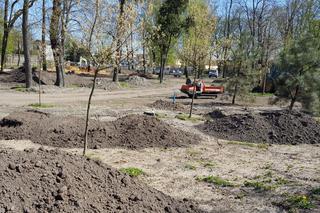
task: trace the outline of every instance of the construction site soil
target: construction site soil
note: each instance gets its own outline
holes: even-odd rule
[[[92,85],[92,78],[80,76],[81,75],[72,74],[68,74],[64,76],[66,86],[72,86],[87,87]],[[0,75],[0,82],[9,83],[25,83],[25,74],[23,69],[17,69],[9,72],[5,75]],[[41,72],[41,84],[44,85],[54,85],[56,77],[56,76],[55,72]],[[32,73],[33,82],[38,84],[39,82],[39,72],[35,71]]]
[[[172,102],[162,100],[158,100],[149,105],[148,106],[155,109],[162,110],[180,111],[186,111],[187,107],[187,106],[180,103],[174,103],[171,101]]]
[[[210,135],[223,139],[230,140],[243,141],[257,143],[284,144],[320,144],[320,124],[310,116],[306,114],[294,111],[292,112],[285,110],[277,111],[264,112],[257,114],[236,114],[228,116],[225,116],[215,112],[210,114],[213,119],[198,126],[200,130]]]
[[[89,148],[99,149],[97,148],[122,147],[132,149],[139,149],[153,147],[181,147],[197,143],[199,137],[177,129],[154,117],[145,115],[128,115],[114,121],[104,122],[93,120],[89,120],[88,140]],[[23,112],[16,112],[9,115],[0,121],[0,139],[9,140],[18,139],[28,139],[39,144],[57,147],[72,148],[83,147],[83,135],[85,127],[85,123],[84,119],[72,116],[58,116],[33,110]]]
[[[70,154],[57,150],[45,150],[41,148],[38,150],[29,149],[24,151],[0,150],[0,212],[22,212],[26,213],[37,212],[201,212],[193,202],[188,200],[178,201],[147,185],[99,162],[82,157]]]
[[[64,75],[65,85],[68,87],[92,87],[93,81],[93,76],[88,74],[83,74],[67,73]],[[25,73],[22,67],[21,69],[12,70],[6,74],[0,75],[0,82],[7,83],[25,83]],[[42,85],[55,85],[56,76],[56,72],[44,72],[46,71],[41,72],[41,80],[39,80],[39,71],[33,71],[32,76],[33,82],[37,84],[41,82]],[[112,82],[112,80],[104,75],[99,74],[97,80],[97,87],[102,89],[109,90],[113,90],[121,88],[120,84],[116,82]],[[134,87],[144,87],[149,85],[149,82],[145,78],[137,76],[131,76],[120,81],[126,82],[129,86]]]

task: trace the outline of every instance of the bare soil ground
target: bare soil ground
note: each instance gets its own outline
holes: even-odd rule
[[[199,202],[201,209],[211,212],[284,212],[288,211],[307,212],[320,212],[319,196],[317,195],[320,185],[320,144],[300,144],[296,145],[262,144],[224,140],[218,139],[218,135],[212,135],[199,131],[196,127],[203,124],[202,120],[193,121],[176,119],[177,110],[158,110],[167,115],[160,119],[165,123],[183,131],[196,134],[200,137],[197,144],[191,144],[185,147],[173,147],[167,148],[155,147],[136,150],[124,148],[110,148],[90,150],[88,157],[100,160],[105,163],[118,169],[132,167],[138,168],[144,171],[144,174],[138,177],[139,180],[160,191],[177,199],[181,200],[185,198]],[[159,86],[156,81],[150,80],[150,87],[134,88],[129,88],[108,92],[101,89],[97,90],[93,99],[92,119],[103,121],[112,121],[129,114],[141,114],[146,110],[152,109],[151,104],[160,99],[167,100],[184,83],[183,79],[167,78],[164,85]],[[43,96],[43,102],[53,104],[53,108],[39,109],[44,112],[60,116],[75,116],[84,117],[89,90],[88,88],[78,88],[50,89]],[[215,110],[221,110],[225,116],[240,114],[257,113],[268,111],[282,110],[280,106],[269,105],[269,97],[257,97],[256,102],[238,102],[238,105],[231,105],[227,97],[217,99],[203,98],[195,99],[195,107],[197,115],[204,115]],[[37,94],[30,92],[19,92],[9,89],[4,84],[0,85],[2,96],[0,100],[0,117],[2,118],[13,112],[23,112],[31,108],[28,104],[37,102]],[[0,141],[0,148],[5,149],[11,148],[22,150],[29,147],[40,147],[41,145],[26,141],[7,141]],[[181,94],[177,99],[177,103],[187,105],[191,101]],[[73,149],[63,149],[69,152],[81,154],[81,149],[75,148]]]
[[[187,110],[189,108],[185,105],[180,103],[173,103],[172,101],[168,101],[160,99],[161,100],[157,100],[151,104],[148,105],[149,107],[160,110],[177,111],[178,111],[182,112]]]
[[[162,147],[162,148],[186,146],[192,144],[196,144],[199,140],[197,136],[177,129],[155,117],[144,115],[129,115],[121,117],[114,121],[105,122],[94,120],[89,120],[88,138],[89,148],[124,147],[130,149],[140,149],[150,147]],[[0,122],[0,139],[4,140],[23,139],[28,139],[39,144],[57,147],[72,148],[79,148],[83,147],[83,135],[85,127],[85,120],[74,116],[58,116],[51,114],[33,110],[29,110],[25,112],[15,112],[4,118]]]
[[[178,201],[142,183],[107,166],[102,163],[56,150],[36,150],[29,149],[24,151],[1,150],[0,161],[0,212],[200,212],[192,202],[182,201]]]
[[[295,111],[291,112],[287,110],[277,111],[268,111],[256,114],[251,113],[249,114],[237,114],[228,116],[224,116],[216,112],[209,114],[215,118],[199,126],[198,128],[206,133],[220,138],[230,140],[245,141],[256,143],[291,144],[315,144],[320,143],[320,124],[309,115]]]

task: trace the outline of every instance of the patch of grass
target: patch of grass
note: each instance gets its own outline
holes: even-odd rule
[[[265,177],[272,177],[272,173],[273,172],[269,171],[265,173],[264,176]]]
[[[278,177],[274,180],[277,185],[285,185],[289,183],[289,180],[286,179],[282,177]]]
[[[155,114],[157,118],[161,119],[164,118],[168,118],[168,115],[165,113],[157,113]]]
[[[36,103],[31,104],[27,105],[33,108],[51,108],[55,106],[51,104],[49,104],[41,103],[43,104]]]
[[[235,185],[229,181],[222,178],[218,176],[206,176],[204,177],[197,177],[197,180],[200,181],[206,182],[208,183],[212,183],[219,186],[226,187],[231,187]]]
[[[203,162],[203,167],[208,168],[212,168],[216,166],[216,164],[212,162],[205,162],[204,164]]]
[[[124,168],[120,169],[120,171],[132,177],[137,177],[146,173],[141,169],[133,167],[127,167],[129,168]]]
[[[191,170],[196,170],[196,166],[195,166],[191,164],[187,164],[183,167],[186,169]]]
[[[204,118],[199,116],[192,115],[191,119],[190,117],[189,119],[189,115],[185,114],[179,114],[174,117],[180,120],[186,121],[190,121],[194,123],[202,121],[204,121]]]
[[[266,165],[261,168],[263,169],[271,169],[272,167],[272,163],[267,163]]]
[[[123,88],[130,88],[130,86],[128,82],[119,82],[120,87]]]
[[[20,85],[17,86],[12,88],[16,90],[14,91],[22,92],[26,92],[27,90],[24,86]]]
[[[197,150],[191,149],[187,149],[186,152],[187,155],[191,157],[196,157],[202,154],[201,153],[201,152]]]
[[[320,195],[320,187],[316,188],[315,188],[311,190],[311,194],[314,195]]]
[[[256,181],[245,181],[244,184],[245,187],[253,187],[254,189],[255,190],[260,192],[265,191],[269,191],[273,189],[274,187],[270,185],[266,185],[265,183]]]
[[[247,142],[233,141],[228,141],[227,144],[236,145],[244,146],[253,147],[261,149],[268,149],[269,145],[270,144],[263,144],[259,143],[259,144]]]
[[[286,164],[287,167],[286,170],[288,173],[293,167],[293,165],[291,164]]]
[[[305,195],[290,195],[292,196],[288,196],[287,199],[286,199],[279,204],[282,206],[290,212],[298,212],[299,209],[312,209],[314,206],[311,201],[309,197]]]
[[[80,88],[81,86],[77,84],[71,84],[67,86],[69,87],[67,88]]]
[[[315,120],[318,122],[320,122],[320,117],[315,117]]]
[[[198,163],[205,168],[212,168],[216,166],[217,166],[217,164],[209,160],[200,159],[199,158]]]

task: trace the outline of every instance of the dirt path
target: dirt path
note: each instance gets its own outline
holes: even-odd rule
[[[98,102],[112,100],[119,100],[123,99],[136,98],[141,96],[145,97],[150,96],[167,96],[177,89],[177,85],[163,88],[143,88],[127,89],[119,91],[108,92],[100,89],[95,91],[93,101]],[[62,88],[62,91],[54,93],[43,94],[43,102],[52,104],[56,104],[63,105],[75,103],[82,103],[87,101],[91,89],[85,88],[81,88],[79,89],[69,90],[64,93]],[[22,106],[38,102],[38,93],[29,93],[4,90],[2,90],[1,93],[0,105],[13,106]]]

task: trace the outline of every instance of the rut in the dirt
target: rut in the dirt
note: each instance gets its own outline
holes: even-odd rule
[[[61,152],[57,150],[44,150],[40,148],[39,150],[28,150],[22,151],[4,150],[0,150],[0,212],[111,212],[201,212],[190,200],[178,201],[148,186],[101,163],[78,156]]]
[[[142,115],[129,115],[110,122],[102,122],[94,120],[90,120],[88,133],[89,143],[89,148],[123,147],[130,149],[137,149],[153,147],[181,147],[197,143],[198,137],[193,134],[179,130],[154,117]],[[83,135],[85,124],[84,119],[71,116],[58,116],[37,111],[28,111],[26,112],[17,112],[11,114],[0,121],[0,139],[10,140],[15,139],[28,139],[39,144],[58,147],[73,148],[79,148],[83,147]]]
[[[229,140],[244,141],[256,143],[288,144],[316,144],[320,143],[320,124],[310,116],[306,114],[298,112],[292,112],[285,110],[281,111],[277,111],[265,112],[257,114],[238,114],[227,116],[216,116],[210,121],[208,121],[204,124],[197,126],[201,131],[219,138]]]

